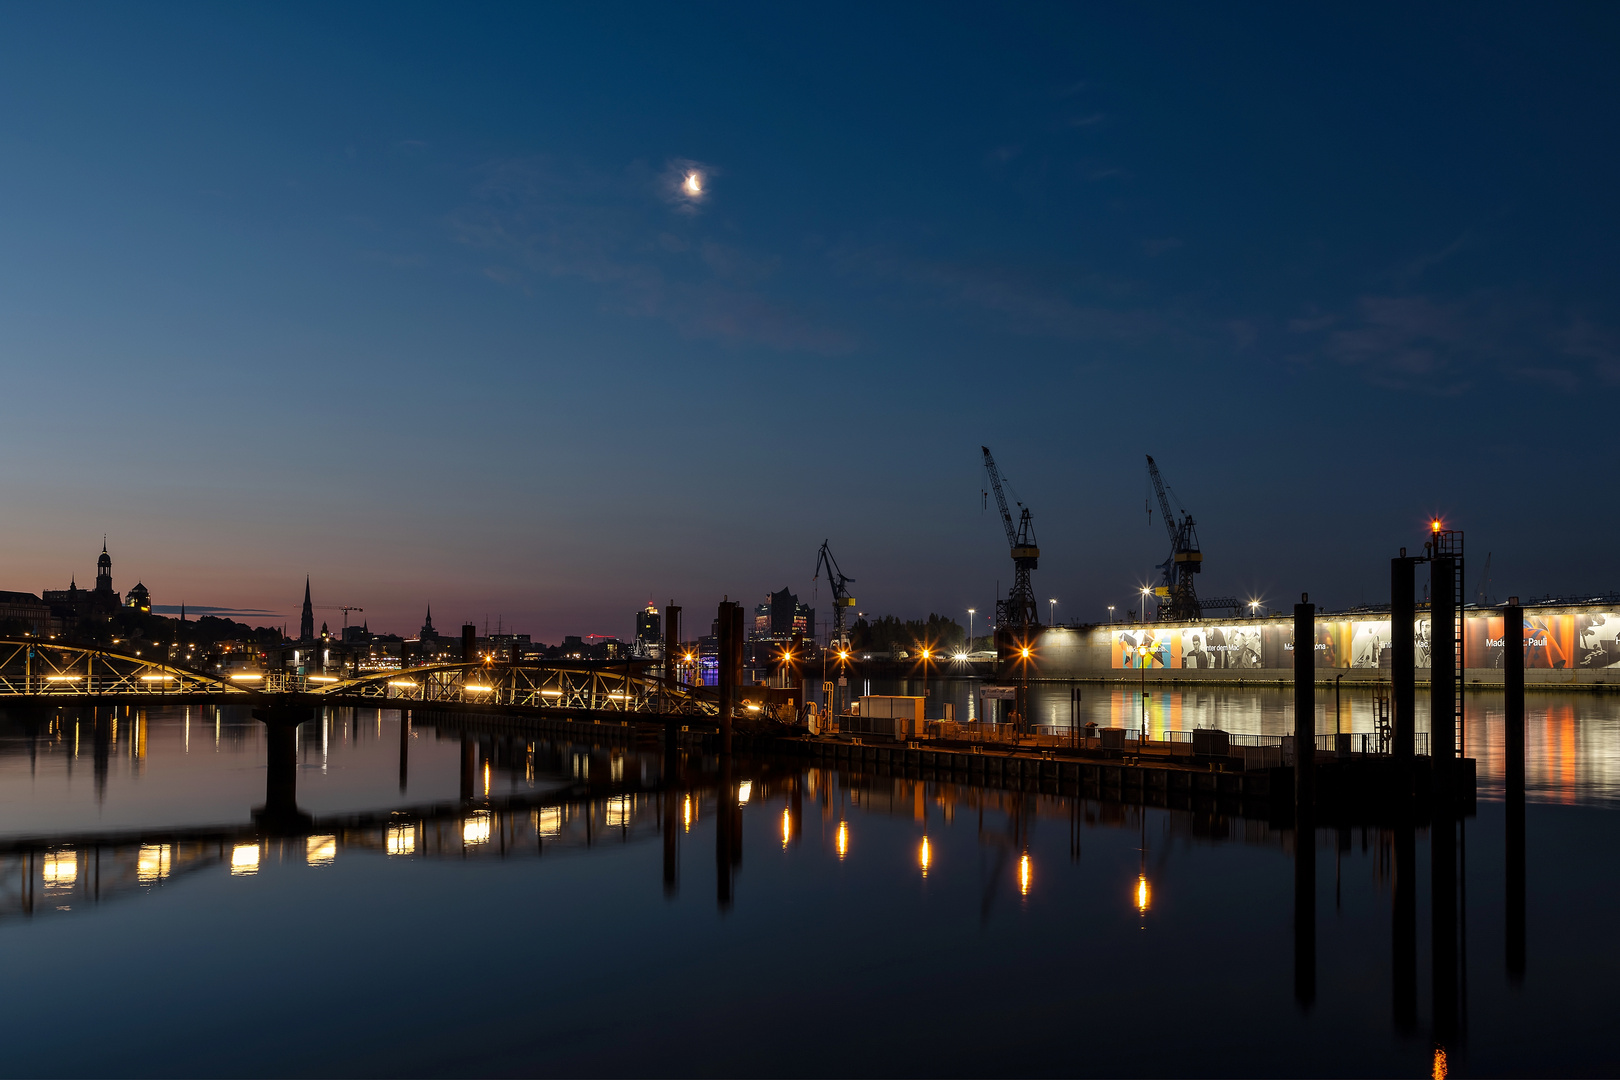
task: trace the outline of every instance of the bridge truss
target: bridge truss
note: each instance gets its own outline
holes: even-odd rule
[[[500,706],[518,706],[700,716],[718,716],[718,704],[700,688],[678,683],[672,688],[659,679],[608,668],[589,666],[534,666],[499,664],[466,663],[429,665],[322,683],[310,677],[307,689],[316,696]]]
[[[0,698],[21,696],[86,697],[135,694],[161,696],[195,694],[256,696],[254,689],[157,660],[90,647],[60,645],[47,641],[0,640]]]

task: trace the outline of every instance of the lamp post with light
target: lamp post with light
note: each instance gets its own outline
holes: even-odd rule
[[[1057,602],[1055,598],[1049,599],[1049,626],[1055,627],[1055,605]]]
[[[1145,676],[1147,659],[1151,648],[1144,642],[1138,646],[1141,687],[1141,729],[1139,733],[1138,749],[1140,753],[1147,729],[1145,706],[1146,701]]]
[[[920,650],[923,672],[923,697],[922,720],[926,721],[928,690],[928,664],[932,654],[929,646],[923,645]]]
[[[1151,593],[1151,587],[1145,586],[1141,589],[1142,601],[1142,609],[1141,607],[1142,620],[1145,624],[1147,620],[1147,606],[1148,598]]]
[[[969,653],[973,652],[974,633],[973,635],[974,617],[976,613],[976,609],[968,608],[967,612],[970,618],[970,623],[967,647]]]
[[[1110,615],[1110,623],[1113,624],[1115,620],[1114,619],[1115,605],[1108,605],[1107,609]]]

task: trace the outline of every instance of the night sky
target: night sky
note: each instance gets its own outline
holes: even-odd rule
[[[1158,512],[1146,515],[1148,453],[1200,524],[1204,593],[1289,603],[1304,589],[1330,607],[1387,599],[1388,559],[1437,513],[1468,534],[1471,600],[1488,551],[1494,598],[1619,589],[1613,448],[1620,375],[1619,7],[1612,5],[1079,6],[139,5],[13,4],[0,13],[0,354],[7,389],[0,433],[0,590],[87,585],[105,532],[120,591],[142,579],[157,602],[261,611],[294,629],[306,573],[320,605],[362,605],[372,629],[413,633],[429,601],[441,631],[487,617],[551,642],[568,633],[630,634],[636,606],[675,599],[702,632],[722,594],[752,602],[786,584],[827,618],[829,591],[810,582],[817,546],[828,537],[864,612],[988,612],[1012,571],[978,451],[986,443],[1034,515],[1042,556],[1035,587],[1069,621],[1122,615],[1169,547]]]

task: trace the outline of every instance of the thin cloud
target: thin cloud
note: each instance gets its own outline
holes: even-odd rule
[[[756,253],[703,236],[697,211],[714,190],[709,185],[720,169],[691,159],[673,159],[655,172],[639,165],[617,174],[544,157],[491,163],[474,189],[472,200],[449,217],[454,240],[483,256],[482,274],[507,286],[532,290],[549,278],[581,280],[600,287],[602,310],[631,317],[663,320],[684,336],[766,346],[789,351],[841,352],[854,346],[852,337],[795,303],[764,294],[782,264],[779,255]]]

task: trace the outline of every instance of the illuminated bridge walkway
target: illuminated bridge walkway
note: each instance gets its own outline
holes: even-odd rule
[[[719,713],[714,690],[677,683],[669,685],[634,665],[450,663],[347,677],[244,673],[218,677],[171,664],[160,658],[40,641],[0,640],[0,703],[8,699],[63,703],[76,699],[100,701],[182,696],[227,697],[250,705],[296,700],[313,705],[321,702],[414,703],[713,717]]]

